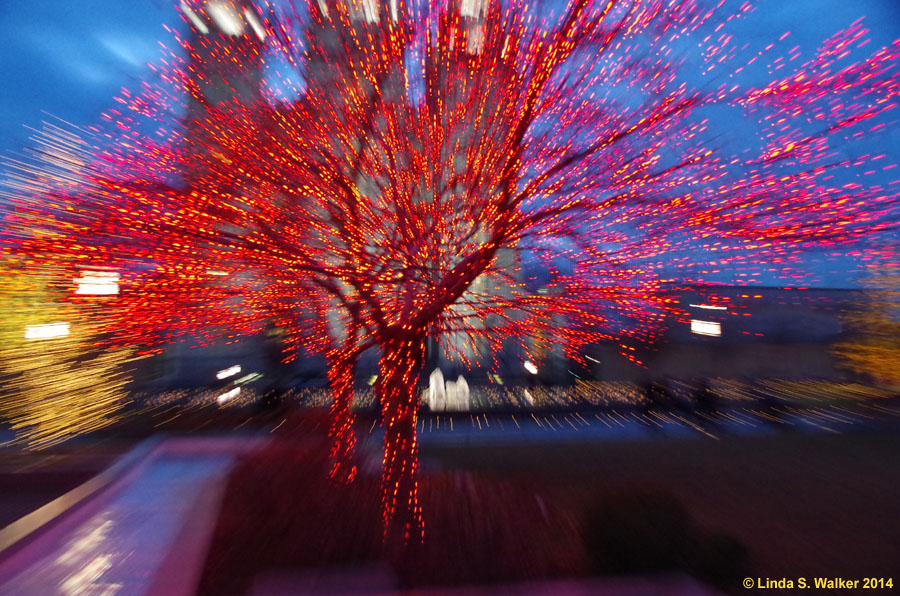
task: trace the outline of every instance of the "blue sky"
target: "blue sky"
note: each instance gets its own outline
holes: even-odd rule
[[[26,2],[0,2],[0,20],[7,38],[0,49],[0,69],[4,74],[4,87],[0,99],[0,149],[3,153],[21,147],[31,133],[24,126],[38,127],[48,112],[78,125],[92,125],[100,112],[112,105],[112,98],[120,88],[134,86],[136,80],[149,72],[145,65],[157,59],[161,50],[157,42],[167,36],[161,23],[174,24],[180,22],[170,0],[30,0]]]
[[[112,105],[112,98],[122,86],[131,87],[149,72],[146,65],[159,57],[159,40],[169,41],[162,24],[183,27],[177,13],[174,0],[30,0],[26,2],[0,2],[0,21],[6,34],[6,41],[0,48],[0,69],[4,74],[3,90],[0,99],[0,153],[21,147],[30,135],[25,126],[37,127],[48,112],[78,125],[92,124],[100,112]],[[791,31],[791,40],[810,49],[834,32],[864,15],[874,41],[867,49],[875,49],[900,36],[900,0],[761,0],[755,14],[739,26],[740,34],[753,47],[778,37],[774,32]]]

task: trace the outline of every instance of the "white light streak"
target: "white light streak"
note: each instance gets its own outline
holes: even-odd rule
[[[379,5],[373,0],[359,0],[359,3],[354,2],[350,7],[350,13],[351,21],[364,21],[368,23],[375,23],[379,21]]]
[[[721,336],[721,327],[720,323],[693,319],[690,322],[690,327],[691,333],[709,336]]]
[[[694,308],[698,308],[712,310],[727,310],[727,307],[723,306],[710,305],[704,304],[690,304],[689,306]]]
[[[460,5],[460,16],[464,17],[479,18],[484,14],[486,1],[482,0],[463,0]]]
[[[220,380],[233,376],[241,372],[241,365],[234,365],[216,373],[216,378]]]
[[[104,271],[84,271],[81,277],[74,279],[77,286],[75,293],[79,295],[117,295],[119,292],[119,274],[116,272]]]
[[[265,32],[262,26],[253,10],[249,8],[245,8],[243,12],[248,22],[260,41],[265,40]]]
[[[180,4],[181,10],[185,13],[193,25],[205,35],[209,33],[209,29],[203,21],[183,0]]]
[[[222,394],[217,397],[217,403],[222,404],[232,399],[237,396],[240,392],[240,387],[236,387]]]
[[[61,323],[26,325],[24,335],[25,339],[30,340],[50,339],[69,335],[70,329],[70,324],[66,322]]]
[[[207,13],[223,33],[230,36],[237,36],[243,34],[244,26],[243,20],[232,5],[221,2],[216,2],[207,6]]]
[[[536,366],[530,361],[526,360],[524,363],[524,368],[529,372],[533,374],[537,374],[538,370]]]
[[[248,383],[256,380],[262,377],[262,375],[258,373],[250,373],[234,381],[235,385],[240,385]]]

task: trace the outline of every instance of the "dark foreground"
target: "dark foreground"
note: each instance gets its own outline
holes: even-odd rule
[[[900,429],[894,424],[842,434],[802,434],[778,432],[762,436],[647,440],[621,443],[581,443],[430,449],[424,454],[445,466],[513,480],[572,510],[586,510],[597,496],[627,487],[649,488],[678,498],[699,525],[735,538],[748,552],[750,574],[764,578],[831,577],[856,578],[897,576],[900,553]]]
[[[651,433],[600,441],[590,433],[547,432],[540,441],[522,441],[490,425],[498,441],[424,442],[421,456],[425,475],[422,486],[429,544],[406,563],[386,561],[380,549],[377,440],[366,423],[359,431],[369,442],[368,470],[351,488],[336,488],[323,478],[321,441],[328,421],[319,412],[294,429],[285,424],[284,412],[227,414],[211,421],[203,411],[170,420],[168,411],[105,438],[36,453],[5,450],[2,461],[5,486],[0,508],[7,523],[92,476],[140,438],[154,432],[259,432],[278,438],[276,447],[234,469],[207,562],[205,593],[244,593],[261,575],[328,572],[348,566],[385,570],[396,587],[508,582],[574,576],[686,572],[725,592],[746,593],[740,585],[742,578],[892,578],[900,554],[900,426],[895,416],[859,425],[838,425],[843,431],[775,425],[747,435],[713,427],[689,434]]]
[[[252,456],[233,472],[206,568],[203,593],[244,593],[261,575],[333,573],[334,569],[386,569],[396,588],[428,589],[435,586],[504,583],[571,577],[688,573],[724,592],[744,593],[743,578],[892,577],[900,557],[900,439],[896,422],[854,429],[842,434],[774,430],[750,436],[652,436],[630,441],[544,441],[539,443],[424,446],[421,491],[426,520],[426,543],[400,562],[381,550],[376,464],[350,488],[335,488],[326,478],[315,449],[280,444],[261,455]]]

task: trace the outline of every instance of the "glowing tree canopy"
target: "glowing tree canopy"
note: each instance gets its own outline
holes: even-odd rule
[[[896,241],[874,253],[881,257],[873,262],[868,275],[862,280],[863,292],[858,301],[858,308],[844,315],[844,320],[849,329],[849,337],[835,346],[835,352],[848,369],[856,373],[867,375],[878,382],[893,387],[900,386],[900,275]]]
[[[131,349],[107,346],[103,335],[111,325],[104,307],[118,292],[118,272],[105,268],[72,268],[71,263],[33,262],[26,256],[13,256],[0,254],[0,416],[9,421],[16,434],[16,441],[32,448],[45,448],[80,434],[99,429],[115,422],[127,398],[126,386],[129,380],[126,367],[132,356]],[[34,145],[21,159],[8,159],[5,164],[8,176],[0,196],[16,201],[18,216],[7,218],[7,226],[14,232],[22,222],[27,226],[27,235],[45,242],[60,237],[59,221],[48,207],[60,191],[69,187],[85,188],[88,182],[84,174],[85,160],[90,159],[89,146],[77,133],[49,123],[33,137]]]
[[[123,271],[115,325],[117,343],[158,345],[186,329],[211,337],[257,332],[269,321],[287,330],[288,345],[328,354],[333,389],[336,474],[352,480],[352,373],[358,354],[371,347],[380,348],[379,394],[385,428],[383,499],[386,532],[400,541],[422,537],[416,490],[418,384],[429,337],[460,356],[499,353],[504,342],[556,336],[570,357],[580,360],[586,344],[612,340],[633,360],[635,343],[652,341],[665,315],[682,315],[661,290],[666,282],[702,283],[721,270],[792,272],[812,250],[848,244],[888,229],[895,219],[896,190],[866,175],[892,166],[875,154],[847,158],[840,145],[883,128],[898,91],[897,42],[856,63],[845,58],[866,36],[859,24],[834,36],[812,57],[789,51],[790,67],[768,84],[741,83],[748,53],[729,30],[753,9],[749,2],[685,0],[573,0],[567,3],[473,0],[409,4],[400,1],[350,0],[346,2],[183,4],[189,30],[159,67],[164,83],[121,94],[122,107],[105,114],[107,143],[97,151],[91,183],[45,203],[42,217],[56,222],[54,236],[19,234],[6,250],[26,256],[36,269],[52,264],[99,265]],[[738,121],[751,139],[735,150],[719,136]],[[527,269],[549,271],[546,292],[530,291]],[[279,64],[277,87],[262,85],[262,64]],[[178,110],[187,115],[179,124],[152,131]]]
[[[20,263],[4,263],[0,275],[0,295],[4,296],[0,314],[0,373],[4,377],[0,405],[0,415],[9,420],[19,442],[35,448],[48,447],[80,434],[96,430],[113,423],[126,399],[125,386],[129,378],[122,369],[131,354],[125,349],[105,349],[96,335],[97,325],[81,306],[64,303],[56,298],[51,278],[22,274]]]

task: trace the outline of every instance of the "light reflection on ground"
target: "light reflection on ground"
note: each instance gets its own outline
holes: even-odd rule
[[[145,470],[85,522],[70,530],[57,529],[41,537],[0,566],[0,593],[27,596],[110,596],[147,594],[150,589],[155,573],[172,547],[198,495],[208,484],[226,473],[231,461],[231,456],[195,456],[191,457],[162,457],[151,462]]]

